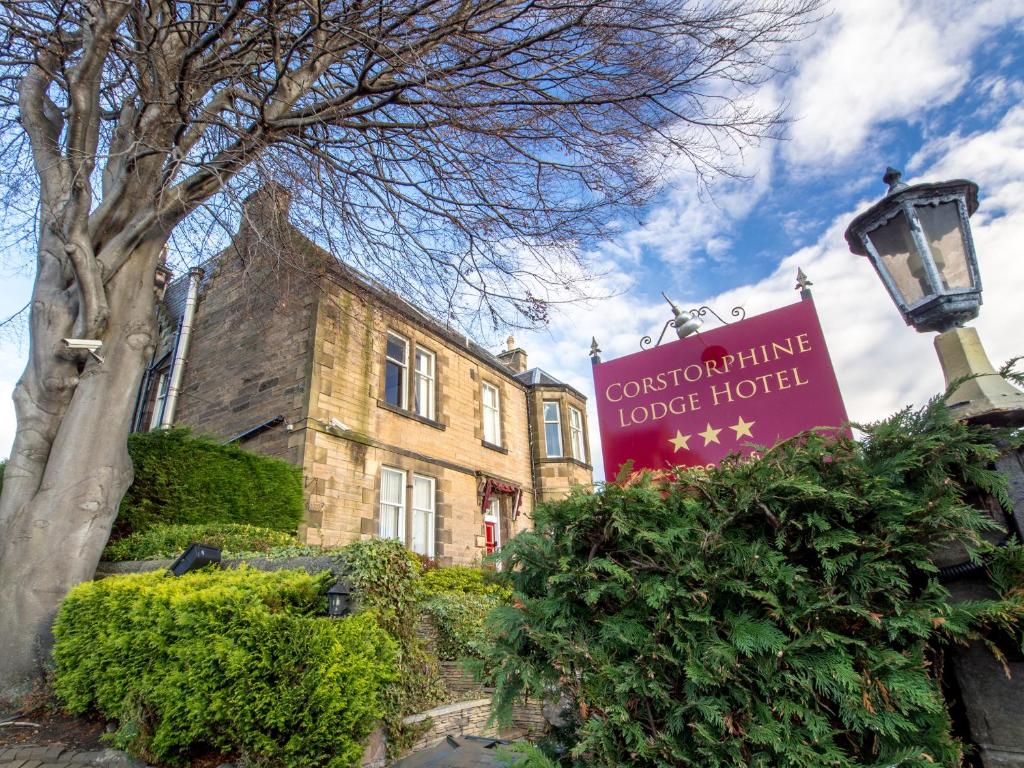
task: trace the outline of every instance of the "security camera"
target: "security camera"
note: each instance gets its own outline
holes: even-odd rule
[[[102,363],[103,359],[97,353],[97,351],[103,344],[102,340],[88,339],[66,338],[62,340],[67,348],[73,350],[83,350],[87,351],[98,361]]]
[[[101,347],[103,342],[101,340],[87,339],[65,338],[62,342],[70,349],[96,351]]]
[[[349,431],[350,427],[346,424],[335,417],[332,417],[329,422],[329,427],[337,431],[344,432]]]

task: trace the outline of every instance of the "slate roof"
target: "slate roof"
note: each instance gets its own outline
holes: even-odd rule
[[[526,385],[559,386],[569,386],[540,368],[536,367],[515,375],[515,378]]]
[[[514,378],[527,386],[550,386],[564,388],[570,390],[581,398],[585,400],[585,396],[573,387],[560,380],[538,367],[535,367],[514,375]]]

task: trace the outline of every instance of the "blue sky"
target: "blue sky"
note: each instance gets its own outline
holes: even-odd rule
[[[591,256],[603,276],[596,292],[614,293],[614,298],[561,310],[545,332],[516,335],[531,361],[591,395],[591,440],[597,457],[599,448],[588,352],[592,334],[598,338],[607,360],[637,350],[640,336],[657,333],[671,314],[658,292],[664,290],[683,307],[709,304],[723,314],[736,304],[753,314],[795,301],[794,278],[798,265],[808,272],[849,414],[855,420],[878,419],[907,404],[920,404],[943,385],[931,338],[905,326],[866,260],[848,253],[842,234],[850,219],[885,193],[881,178],[887,164],[898,166],[910,182],[965,177],[981,185],[981,207],[972,220],[985,291],[981,316],[974,322],[994,363],[1024,352],[1024,36],[1024,0],[979,1],[837,0],[811,37],[788,50],[787,71],[757,93],[762,106],[788,105],[783,140],[751,148],[735,161],[747,178],[718,180],[708,194],[699,194],[693,179],[681,170],[640,217],[624,217],[616,237],[595,247]],[[25,349],[11,339],[0,339],[0,458],[7,453],[15,428],[9,394],[24,364]],[[0,318],[27,302],[30,281],[18,264],[0,262]]]

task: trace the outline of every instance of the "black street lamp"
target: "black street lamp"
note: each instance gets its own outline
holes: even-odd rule
[[[889,167],[883,179],[890,187],[886,196],[854,219],[844,234],[852,252],[869,258],[908,325],[920,332],[939,332],[934,341],[947,384],[965,376],[976,376],[958,387],[946,402],[958,418],[1005,424],[1024,423],[1024,394],[1000,377],[988,359],[975,329],[961,326],[978,315],[981,302],[981,282],[969,219],[978,207],[978,186],[966,180],[908,185],[900,182],[901,172]]]

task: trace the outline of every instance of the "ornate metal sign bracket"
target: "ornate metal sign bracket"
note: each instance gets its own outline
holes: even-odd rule
[[[652,347],[660,346],[669,327],[674,327],[680,339],[697,332],[706,317],[711,314],[724,325],[742,321],[745,317],[745,309],[741,306],[733,307],[730,313],[734,320],[727,321],[710,307],[705,305],[683,311],[662,292],[663,296],[672,308],[674,317],[665,323],[656,343],[653,343],[652,336],[646,335],[641,338],[640,344],[641,350],[646,350]]]

